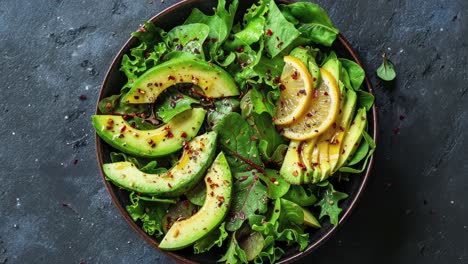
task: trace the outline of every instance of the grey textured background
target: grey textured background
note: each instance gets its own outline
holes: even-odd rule
[[[0,129],[2,137],[0,148],[0,263],[173,263],[135,234],[120,216],[112,204],[98,172],[93,141],[94,135],[90,120],[103,76],[114,55],[138,24],[177,1],[119,0],[110,1],[92,0],[73,1],[67,0],[0,0]],[[374,83],[380,120],[380,137],[374,174],[358,207],[349,220],[331,240],[300,263],[468,263],[468,211],[464,204],[468,197],[468,144],[465,132],[468,128],[468,0],[365,0],[339,1],[319,0],[320,4],[328,11],[333,21],[359,52]],[[397,67],[398,76],[395,82],[382,84],[375,78],[375,71],[381,61],[380,56],[386,50]],[[82,94],[87,96],[87,100],[78,100]]]

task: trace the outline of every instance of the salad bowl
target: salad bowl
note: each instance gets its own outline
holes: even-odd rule
[[[341,227],[356,206],[371,174],[375,157],[371,156],[366,168],[362,174],[351,176],[349,181],[340,183],[340,190],[349,194],[349,198],[341,202],[342,212],[337,226],[326,223],[321,228],[310,233],[309,244],[305,251],[299,252],[296,247],[288,249],[282,259],[276,263],[291,263],[314,251],[336,232],[337,228]],[[114,185],[107,180],[102,168],[104,163],[109,163],[111,147],[96,135],[96,143],[97,158],[101,172],[102,178],[114,204],[122,216],[132,228],[136,232],[152,246],[158,248],[159,244],[157,240],[149,235],[134,221],[126,210],[126,205],[130,204],[129,197],[129,192]],[[164,10],[150,19],[148,21],[163,29],[168,30],[178,25],[189,16],[193,8],[197,8],[206,13],[212,12],[212,8],[217,5],[217,0],[184,0]],[[104,78],[97,102],[104,98],[119,92],[120,87],[127,82],[125,76],[119,69],[123,56],[128,53],[131,48],[136,46],[138,42],[137,37],[131,37],[122,47],[113,60]],[[215,256],[219,249],[213,249],[213,254],[205,254],[197,255],[190,248],[173,252],[163,251],[161,252],[183,263],[216,263],[217,258]],[[338,56],[351,60],[363,67],[361,60],[346,39],[340,33],[332,47]],[[377,117],[375,103],[368,115],[368,131],[373,140],[377,141]],[[248,8],[249,1],[240,1],[236,19],[241,19],[240,15]],[[367,75],[363,84],[364,90],[372,94],[372,86]],[[281,0],[277,3],[291,3],[294,1]],[[99,108],[96,108],[96,114],[100,113]]]

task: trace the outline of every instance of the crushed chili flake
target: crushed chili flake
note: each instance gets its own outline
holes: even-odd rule
[[[200,54],[200,52],[198,48],[195,48],[194,51],[195,54]]]
[[[179,40],[179,38],[175,38],[174,37],[173,42],[178,42]]]
[[[284,43],[283,42],[279,42],[277,45],[277,48],[281,48],[281,47]]]
[[[167,127],[164,127],[165,132],[166,131],[170,130],[170,126],[165,126]]]
[[[168,138],[173,138],[174,136],[174,134],[170,131],[167,132],[169,133],[165,136]]]
[[[271,180],[270,181],[274,183],[277,179],[273,177],[269,179]]]
[[[183,203],[184,206],[188,207],[190,203],[189,204],[189,200],[184,200]]]
[[[315,77],[313,77],[313,82],[317,81],[317,78]]]
[[[277,120],[276,119],[275,117],[272,117],[272,120],[273,122]]]
[[[394,129],[393,127],[393,132],[395,135],[399,133],[399,129],[400,128],[396,127]]]
[[[276,37],[276,40],[279,41],[280,41],[280,39],[277,35]]]
[[[112,105],[111,104],[109,101],[106,105],[106,108],[109,109],[110,109]]]
[[[399,117],[400,120],[404,120],[405,118],[405,116],[401,115]]]
[[[325,97],[326,96],[329,96],[328,92],[324,92]]]
[[[168,75],[168,80],[176,80],[176,78],[174,76],[170,75],[169,77]]]
[[[124,125],[120,130],[121,133],[125,132],[125,131],[127,127]]]
[[[295,80],[297,80],[299,76],[298,77],[298,72],[297,71],[293,71],[295,72],[290,76]]]
[[[83,94],[79,96],[79,99],[82,100],[86,100],[87,98],[87,96]]]
[[[247,176],[243,176],[239,177],[240,178],[237,180],[241,182],[246,180],[247,178]]]
[[[271,29],[268,29],[266,33],[267,36],[272,36],[273,33]]]
[[[318,91],[316,88],[313,93],[313,98],[317,98],[318,96]]]
[[[146,30],[144,26],[140,26],[137,30],[139,32],[146,32]]]
[[[73,162],[74,165],[77,165],[78,161],[78,159],[75,159]]]
[[[251,136],[251,140],[255,140],[254,141],[259,139],[255,136]]]
[[[298,91],[297,95],[299,96],[300,94],[307,95],[307,93],[305,89],[302,89]]]
[[[219,40],[216,38],[211,38],[211,42],[214,43],[215,43]]]
[[[135,95],[134,97],[136,100],[140,99],[138,98],[140,97]]]
[[[279,88],[280,88],[281,91],[284,91],[286,88],[282,83]]]
[[[186,132],[182,132],[181,135],[182,138],[186,138],[187,137],[187,133]]]
[[[308,117],[312,117],[313,115],[313,114],[309,112],[305,115]]]
[[[146,59],[150,57],[150,52],[149,51],[145,51],[144,56]]]
[[[242,53],[244,52],[244,47],[243,46],[239,46],[236,50],[237,52]]]
[[[281,78],[280,77],[276,77],[273,82],[274,85],[275,83],[275,85],[281,82]]]
[[[176,46],[176,50],[180,51],[183,50],[183,45],[181,44],[177,44]]]

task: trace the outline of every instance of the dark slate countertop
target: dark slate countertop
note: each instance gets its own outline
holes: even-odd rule
[[[114,55],[140,23],[177,1],[143,0],[83,1],[49,0],[24,1],[2,0],[0,4],[0,75],[1,81],[0,130],[4,138],[0,148],[0,263],[175,263],[150,246],[127,225],[112,204],[101,178],[96,161],[93,130],[90,121],[103,77]],[[299,263],[425,263],[468,263],[468,210],[465,204],[468,198],[468,143],[466,133],[468,126],[468,4],[466,0],[439,1],[435,0],[381,0],[329,1],[319,0],[320,4],[328,11],[333,21],[362,57],[375,88],[380,121],[379,142],[374,173],[357,209],[331,240]],[[396,66],[398,76],[395,82],[383,83],[375,77],[375,69],[380,65],[382,52],[388,52]],[[80,100],[79,95],[86,95],[87,100]]]

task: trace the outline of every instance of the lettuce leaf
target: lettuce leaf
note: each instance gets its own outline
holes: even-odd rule
[[[127,205],[126,209],[134,221],[141,220],[143,230],[151,236],[155,236],[157,238],[163,235],[163,231],[162,220],[169,206],[169,203],[160,203],[148,202],[138,199],[133,200],[131,205]]]
[[[321,220],[324,216],[328,216],[330,220],[330,223],[334,225],[338,225],[339,215],[342,210],[339,206],[339,201],[348,198],[348,194],[336,191],[331,183],[327,183],[324,190],[322,194],[322,199],[315,205],[321,207],[321,212],[319,218]]]
[[[219,227],[211,231],[206,235],[200,239],[196,241],[194,245],[193,244],[194,249],[194,253],[197,254],[203,253],[208,251],[215,246],[220,247],[222,246],[223,242],[228,236],[228,234],[225,229],[225,223],[223,222]]]
[[[155,110],[156,115],[165,123],[167,123],[175,116],[187,110],[192,109],[192,104],[198,104],[199,101],[188,96],[184,94],[176,92],[168,92],[164,97],[163,102],[159,103]]]
[[[226,264],[227,264],[248,263],[247,258],[245,253],[239,245],[236,239],[235,232],[231,234],[231,237],[229,245],[225,255],[216,262],[222,262]]]

